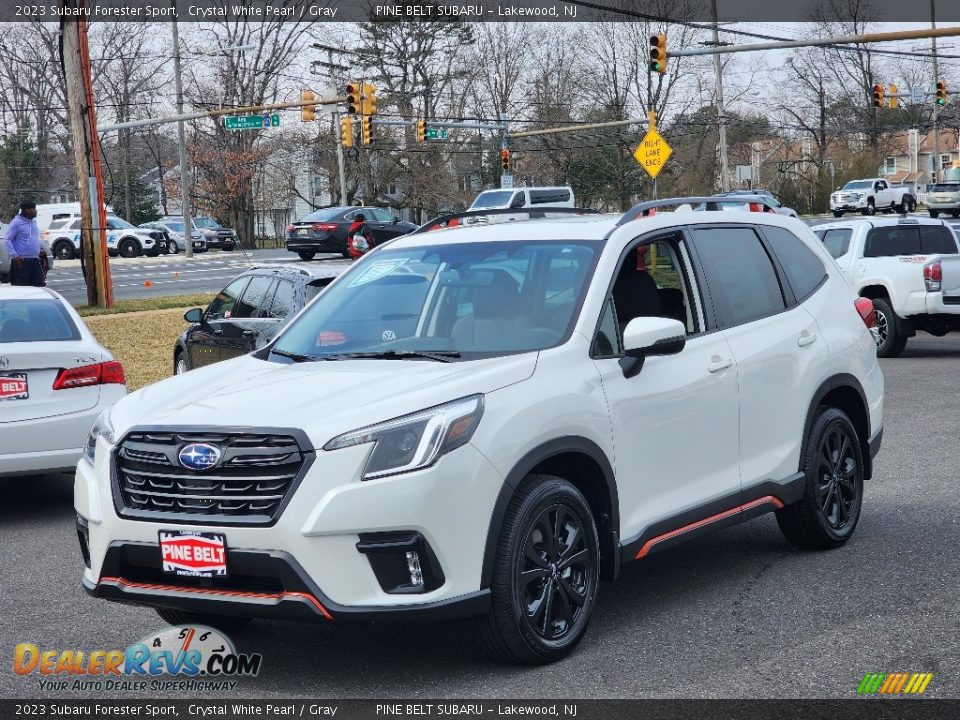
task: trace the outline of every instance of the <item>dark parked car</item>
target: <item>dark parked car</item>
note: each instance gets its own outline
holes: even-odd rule
[[[193,324],[176,340],[173,355],[174,374],[182,374],[188,370],[246,354],[266,345],[288,321],[308,303],[341,272],[344,268],[328,267],[309,268],[265,265],[249,269],[231,281],[216,297],[206,309],[194,308],[185,313],[184,319]]]
[[[232,251],[238,243],[238,237],[234,229],[221,226],[217,221],[209,217],[203,216],[193,218],[193,225],[202,232],[209,248],[220,248],[225,251]]]
[[[347,233],[359,213],[364,216],[367,227],[367,235],[372,238],[372,247],[395,237],[406,234],[416,229],[418,225],[400,220],[390,210],[377,207],[351,207],[334,207],[318,210],[288,226],[286,245],[288,250],[296,253],[304,260],[311,260],[318,253],[339,253],[344,257],[350,257]]]

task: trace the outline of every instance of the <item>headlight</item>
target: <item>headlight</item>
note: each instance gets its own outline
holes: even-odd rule
[[[475,395],[341,435],[329,441],[323,449],[329,451],[371,442],[375,444],[361,478],[367,480],[424,468],[432,464],[442,455],[467,443],[477,427],[483,412],[483,395]]]
[[[96,448],[98,438],[103,437],[107,443],[112,444],[115,442],[114,430],[111,421],[111,408],[107,408],[98,417],[91,429],[86,441],[83,452],[83,459],[87,461],[90,465],[94,464]]]

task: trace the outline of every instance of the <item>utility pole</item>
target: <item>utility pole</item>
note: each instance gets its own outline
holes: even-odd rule
[[[333,56],[335,53],[339,55],[349,54],[347,50],[337,47],[314,43],[313,48],[327,51],[327,63],[317,61],[313,64],[323,65],[328,68],[327,75],[334,84],[334,92],[336,93],[344,83],[344,73],[351,68],[334,62]],[[331,114],[334,133],[336,137],[337,156],[341,202],[342,206],[347,204],[347,198],[345,168],[342,139],[340,129],[340,114],[335,106]]]
[[[932,121],[933,135],[933,174],[932,178],[933,182],[939,182],[941,171],[940,151],[938,118],[939,110],[939,106],[936,98],[933,105]],[[939,78],[937,52],[937,39],[934,35],[931,39],[932,49],[933,87],[936,89]],[[930,0],[931,16],[931,28],[936,30],[935,9],[935,0]]]
[[[90,74],[90,60],[86,20],[81,18],[61,21],[62,55],[66,83],[68,112],[78,185],[82,228],[81,256],[87,291],[87,304],[108,307],[113,304],[112,287],[105,234],[106,214],[103,198],[103,186],[92,81]],[[84,7],[84,0],[62,0],[59,7],[80,10]]]
[[[725,193],[729,191],[728,162],[725,109],[723,96],[722,67],[720,55],[716,54],[714,58],[714,64],[716,83],[716,100],[718,119],[721,178],[721,191]],[[711,0],[713,25],[713,42],[716,47],[720,45],[718,29],[719,25],[717,5],[717,0]]]
[[[179,119],[178,126],[179,161],[181,181],[183,236],[186,258],[193,258],[192,220],[190,206],[190,184],[187,157],[184,120]],[[174,57],[174,70],[177,111],[178,115],[184,115],[180,51],[178,31],[178,22],[175,18],[171,22]],[[175,8],[176,0],[171,0],[171,6]]]

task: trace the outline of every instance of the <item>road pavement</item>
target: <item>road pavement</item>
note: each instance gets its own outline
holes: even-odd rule
[[[602,584],[598,609],[587,638],[571,657],[551,667],[529,668],[498,664],[479,654],[467,624],[407,625],[302,624],[260,621],[232,635],[240,651],[263,654],[262,674],[242,681],[230,697],[393,698],[787,697],[852,698],[865,672],[934,672],[927,697],[960,697],[960,622],[957,611],[960,582],[960,522],[958,518],[956,445],[960,430],[960,335],[938,338],[922,335],[910,341],[902,358],[881,361],[887,384],[884,439],[874,479],[867,484],[862,518],[853,539],[841,549],[822,553],[798,551],[785,542],[770,514],[625,566],[618,582]],[[0,647],[8,659],[0,670],[0,697],[100,697],[106,693],[40,693],[36,676],[18,677],[10,670],[14,645],[30,641],[51,649],[123,649],[164,625],[151,610],[90,599],[79,586],[81,560],[75,535],[70,476],[0,481],[0,599]]]

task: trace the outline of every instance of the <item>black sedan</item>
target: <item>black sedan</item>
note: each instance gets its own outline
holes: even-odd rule
[[[348,207],[334,207],[318,210],[288,226],[286,246],[289,251],[297,253],[302,260],[311,260],[317,253],[338,253],[345,257],[350,257],[348,245],[348,232],[358,221],[358,216],[362,216],[366,227],[365,237],[372,238],[372,247],[414,230],[419,226],[401,220],[389,210],[383,208],[350,206]]]

